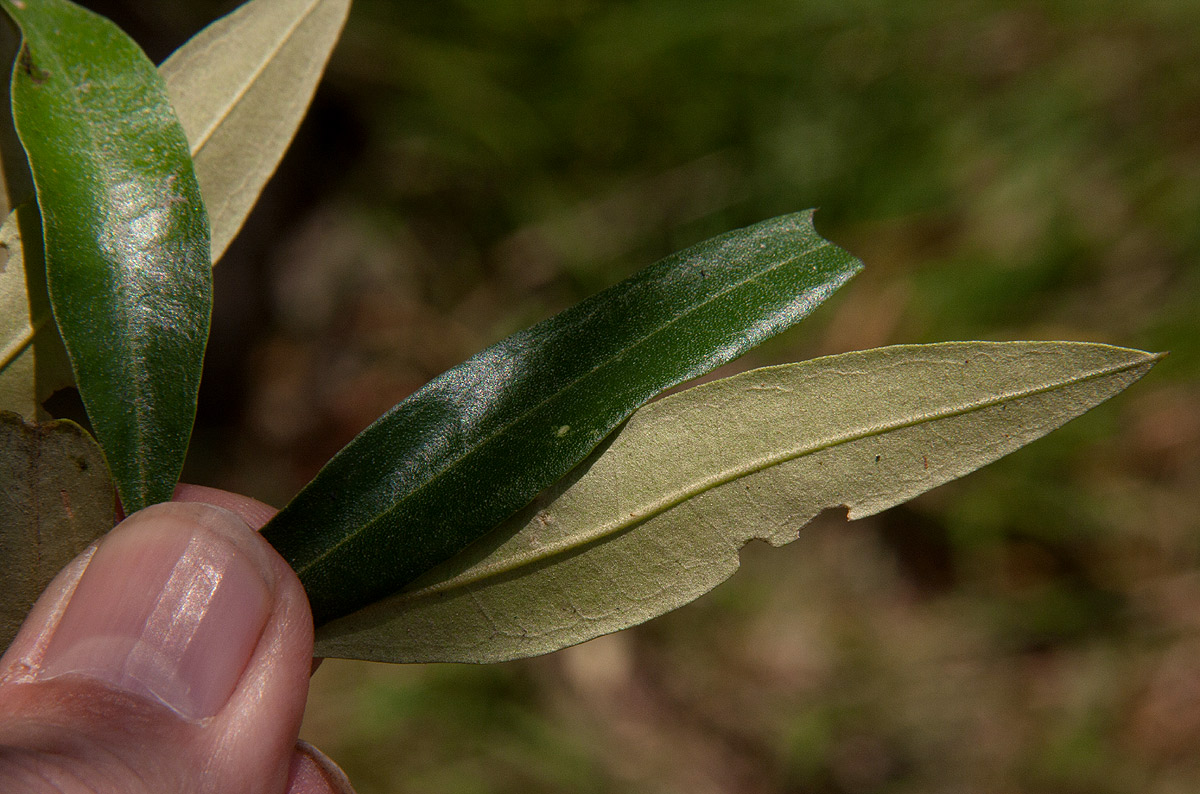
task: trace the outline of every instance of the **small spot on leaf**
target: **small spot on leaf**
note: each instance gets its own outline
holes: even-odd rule
[[[39,85],[45,82],[49,78],[49,73],[42,69],[34,63],[32,55],[27,45],[23,45],[18,60],[18,64],[21,71],[25,73],[34,83]],[[24,6],[18,5],[18,9]]]

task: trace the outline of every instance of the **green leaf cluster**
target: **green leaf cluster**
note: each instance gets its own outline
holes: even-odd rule
[[[951,343],[870,350],[746,373],[647,403],[665,390],[711,371],[807,316],[860,269],[858,260],[818,236],[809,211],[777,218],[717,237],[676,254],[451,368],[382,416],[350,443],[263,530],[301,577],[317,620],[319,654],[397,661],[492,661],[544,653],[646,620],[698,597],[736,570],[738,548],[754,537],[782,545],[823,508],[845,506],[853,518],[883,510],[1011,452],[1117,393],[1146,372],[1156,357],[1139,351],[1080,343]],[[0,410],[0,485],[12,504],[0,529],[0,573],[14,576],[32,550],[47,549],[0,613],[5,643],[52,572],[112,524],[114,486],[126,513],[170,498],[188,449],[212,307],[211,266],[228,247],[297,128],[349,10],[348,0],[253,0],[198,34],[158,68],[112,23],[65,0],[0,0],[21,35],[12,70],[9,150],[4,152],[7,204],[14,209],[0,232],[7,259],[0,273]],[[95,438],[73,424],[43,422],[46,397],[69,384],[79,389]]]

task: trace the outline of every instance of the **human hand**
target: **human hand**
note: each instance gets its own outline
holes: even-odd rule
[[[131,516],[66,567],[45,591],[0,663],[0,790],[6,794],[30,792],[128,794],[182,792],[230,794],[352,794],[349,783],[333,763],[297,738],[311,671],[313,628],[307,598],[292,569],[256,532],[275,511],[251,499],[197,486],[180,486],[174,502],[152,506]]]

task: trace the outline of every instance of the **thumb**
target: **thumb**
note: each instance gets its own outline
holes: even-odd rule
[[[178,502],[156,505],[134,514],[62,571],[40,599],[0,664],[0,791],[109,792],[243,792],[253,794],[345,791],[314,750],[296,744],[311,668],[312,620],[303,590],[291,569],[236,513],[207,504]]]

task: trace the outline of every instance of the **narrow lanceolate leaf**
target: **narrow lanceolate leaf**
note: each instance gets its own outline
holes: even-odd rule
[[[801,319],[860,268],[859,262],[818,236],[811,226],[811,212],[779,218],[721,236],[662,261],[550,319],[514,335],[435,379],[357,436],[263,531],[299,573],[319,624],[392,593],[430,567],[454,555],[524,505],[581,460],[639,405],[668,387],[712,370]]]
[[[35,206],[23,205],[11,213],[0,228],[0,410],[14,411],[29,420],[38,420],[40,405],[57,390],[71,385],[73,381],[70,365],[53,319],[46,290],[44,265],[40,253],[40,219]],[[22,226],[39,244],[28,252],[22,242]]]
[[[207,222],[185,139],[158,73],[138,47],[111,22],[64,0],[3,1],[3,8],[22,30],[23,44],[13,71],[12,90],[15,125],[28,157],[42,219],[48,289],[55,319],[70,357],[75,380],[127,512],[169,498],[184,457],[191,430],[211,307],[211,280]]]
[[[0,411],[0,582],[4,583],[0,607],[0,653],[7,648],[37,597],[61,568],[114,525],[113,491],[102,454],[91,437],[76,424],[63,420],[38,425],[27,423],[15,413]]]
[[[644,407],[602,448],[531,506],[447,564],[434,569],[403,592],[319,629],[316,655],[404,662],[491,662],[545,653],[642,622],[693,600],[730,576],[737,569],[739,548],[757,537],[779,546],[796,538],[798,530],[825,508],[845,506],[851,520],[876,513],[980,467],[1032,441],[1121,391],[1148,371],[1158,357],[1138,351],[1079,342],[957,343],[883,348],[753,371],[685,391]]]
[[[215,264],[238,231],[264,185],[276,167],[303,116],[348,12],[349,0],[252,0],[196,35],[158,68],[189,143],[196,173],[208,212],[212,237],[209,256]],[[0,231],[0,256],[6,260],[0,267],[0,409],[14,410],[31,420],[38,417],[37,407],[56,390],[73,385],[73,376],[46,297],[38,227],[38,250],[30,250],[32,281],[27,288],[20,229],[12,215]],[[15,182],[18,194],[26,195],[20,180],[24,155],[12,132],[15,149],[11,163],[4,130],[0,128],[1,180],[0,200],[12,196]],[[35,208],[29,208],[21,225],[40,224]],[[0,35],[0,51],[8,42]],[[2,94],[7,105],[7,85]]]
[[[175,109],[189,141],[212,230],[211,257],[215,263],[233,239],[285,151],[305,113],[349,11],[350,0],[252,0],[197,34],[159,67]]]

